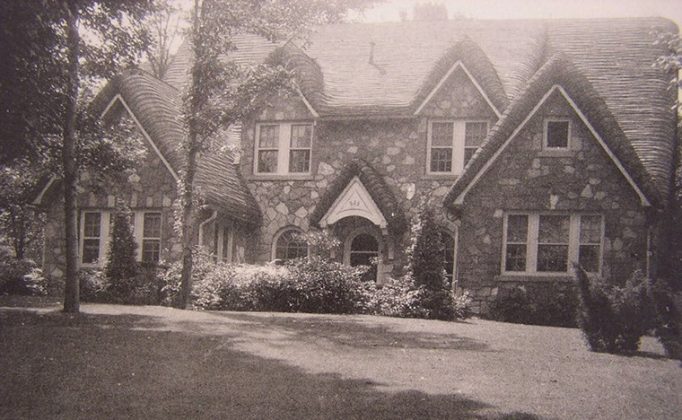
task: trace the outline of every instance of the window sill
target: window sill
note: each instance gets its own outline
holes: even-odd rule
[[[444,180],[453,181],[460,177],[461,175],[462,174],[448,173],[430,173],[423,175],[419,178],[422,180]]]
[[[495,276],[494,280],[502,282],[571,282],[574,280],[573,276],[567,273],[558,273],[554,274],[550,273],[520,273],[506,273]]]
[[[575,157],[575,151],[568,149],[544,149],[538,153],[538,157],[548,157],[552,158],[552,157],[556,158]]]
[[[254,174],[244,177],[248,181],[305,181],[314,180],[314,175],[310,174]]]

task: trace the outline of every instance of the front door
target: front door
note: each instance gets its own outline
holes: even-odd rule
[[[377,261],[379,257],[379,243],[373,235],[366,233],[359,233],[350,241],[349,260],[350,266],[369,266],[370,268],[363,278],[364,280],[368,280],[376,281],[377,277]]]

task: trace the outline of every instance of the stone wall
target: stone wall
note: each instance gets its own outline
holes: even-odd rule
[[[119,178],[103,185],[101,180],[95,178],[93,171],[82,172],[79,183],[77,200],[79,210],[87,210],[114,211],[116,199],[123,199],[133,211],[158,211],[162,213],[161,260],[171,261],[178,259],[181,253],[181,245],[173,229],[174,219],[172,206],[177,197],[176,190],[176,181],[158,155],[148,145],[140,133],[133,129],[136,134],[134,139],[140,147],[141,157],[139,164],[129,173],[121,174]],[[56,281],[62,278],[65,270],[64,237],[63,190],[54,186],[42,202],[47,204],[47,222],[45,228],[45,242],[43,264],[45,274]],[[128,128],[133,124],[128,118],[122,117],[118,123]]]
[[[353,159],[361,158],[368,162],[383,178],[409,218],[415,215],[418,202],[422,196],[436,209],[437,222],[446,230],[452,233],[456,232],[456,221],[448,218],[441,202],[457,176],[451,175],[427,175],[427,127],[430,118],[466,118],[490,121],[490,127],[497,118],[476,88],[461,70],[455,72],[424,108],[420,117],[369,120],[335,121],[319,120],[315,122],[311,162],[311,174],[283,176],[254,174],[254,140],[257,122],[289,121],[314,121],[309,112],[297,99],[285,100],[274,98],[271,105],[245,123],[242,138],[241,171],[264,216],[256,238],[255,258],[261,264],[271,260],[273,238],[285,226],[294,226],[306,231],[316,228],[310,225],[310,216],[322,196],[345,165]],[[409,231],[398,238],[384,238],[384,268],[396,276],[401,274],[405,265],[405,251],[409,244]],[[390,258],[388,242],[393,244]],[[340,261],[343,253],[337,253],[337,257]]]
[[[636,193],[566,101],[556,92],[538,111],[512,141],[489,170],[469,192],[464,199],[461,217],[458,264],[461,286],[474,291],[477,311],[486,312],[488,303],[496,296],[498,288],[537,281],[568,281],[571,277],[501,277],[503,244],[503,223],[505,211],[556,211],[595,212],[603,215],[605,226],[603,253],[602,276],[613,281],[623,281],[636,269],[644,269],[646,264],[647,217]],[[571,150],[562,152],[542,151],[544,119],[550,117],[568,118],[571,122]]]

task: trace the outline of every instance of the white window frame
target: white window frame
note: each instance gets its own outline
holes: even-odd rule
[[[501,271],[502,275],[519,276],[566,276],[572,274],[572,264],[578,261],[579,256],[580,238],[580,221],[582,216],[597,216],[601,218],[601,230],[599,248],[599,256],[598,271],[592,274],[601,275],[603,262],[605,227],[603,214],[595,213],[543,212],[510,212],[505,214],[503,222],[503,240],[501,264]],[[537,271],[537,259],[539,240],[539,222],[541,216],[569,216],[569,234],[567,267],[567,271],[557,272],[551,272]],[[506,269],[508,216],[527,216],[528,220],[526,244],[526,271],[507,271]]]
[[[434,119],[429,120],[427,134],[427,150],[426,173],[430,175],[458,175],[462,173],[465,165],[465,153],[466,123],[485,123],[487,132],[490,130],[490,121],[482,119]],[[451,171],[432,171],[431,168],[433,124],[439,123],[453,123],[453,136],[451,145],[452,153],[452,164]],[[448,146],[436,146],[439,148],[444,148]]]
[[[110,219],[111,214],[109,211],[93,209],[85,209],[80,211],[79,240],[79,248],[78,252],[79,258],[79,263],[81,267],[92,268],[97,267],[101,267],[105,264],[111,232]],[[95,239],[95,237],[85,237],[85,215],[95,213],[100,215],[100,230],[98,239],[99,243],[98,259],[92,263],[83,263],[84,239]]]
[[[145,209],[143,210],[136,210],[132,212],[132,219],[131,221],[133,229],[133,235],[136,245],[137,243],[136,254],[136,262],[143,262],[143,245],[145,239],[159,239],[159,245],[160,255],[162,249],[164,229],[163,230],[164,220],[164,212],[160,209]],[[144,215],[147,213],[158,213],[161,217],[161,229],[159,238],[153,237],[144,237]]]
[[[564,118],[545,118],[543,125],[543,149],[551,151],[565,151],[571,149],[571,137],[572,125],[570,119]],[[556,122],[567,123],[567,136],[566,147],[550,147],[548,144],[548,136],[549,132],[548,127],[550,123],[558,123]]]
[[[254,149],[253,170],[255,175],[271,176],[276,175],[280,176],[285,175],[311,175],[314,135],[314,123],[310,121],[292,121],[290,122],[261,122],[256,124],[254,144]],[[291,135],[293,126],[302,125],[310,126],[311,132],[310,147],[306,148],[291,148]],[[292,150],[309,150],[310,156],[308,164],[308,170],[305,172],[289,172],[290,156]],[[279,131],[278,148],[260,148],[259,143],[261,128],[264,126],[279,126]],[[277,154],[277,169],[273,172],[260,172],[258,167],[260,151],[269,151],[276,150]]]
[[[161,257],[161,248],[163,232],[163,213],[160,211],[145,211],[141,212],[142,218],[141,241],[139,242],[138,247],[140,250],[140,257],[139,261],[143,262],[152,263],[158,263],[158,261],[144,261],[144,241],[157,241],[159,245],[159,262]],[[144,231],[144,221],[146,216],[153,214],[158,215],[159,219],[159,233],[158,237],[154,236],[150,237],[145,236]]]

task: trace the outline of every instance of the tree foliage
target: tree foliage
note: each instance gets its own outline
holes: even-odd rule
[[[268,96],[295,91],[291,75],[281,63],[267,63],[254,67],[244,67],[230,60],[230,55],[235,49],[234,36],[243,33],[257,34],[271,41],[290,40],[294,38],[305,38],[312,25],[338,21],[350,7],[356,7],[371,3],[367,0],[238,0],[228,2],[217,0],[194,0],[188,37],[193,57],[190,73],[191,81],[183,99],[183,120],[188,134],[183,148],[187,163],[181,177],[181,214],[183,261],[180,307],[187,307],[190,298],[192,271],[192,242],[194,237],[195,211],[197,198],[194,194],[194,180],[199,156],[215,147],[213,140],[219,130],[239,121],[259,107]]]
[[[134,284],[135,277],[138,273],[138,269],[136,259],[136,250],[137,246],[134,239],[131,224],[131,214],[130,209],[122,202],[118,202],[114,216],[112,234],[105,269],[105,274],[109,282],[109,290],[116,296],[127,296],[130,292]]]
[[[14,250],[14,256],[19,260],[36,255],[36,249],[42,238],[42,229],[43,215],[32,206],[32,200],[36,192],[36,174],[41,173],[29,161],[24,159],[11,166],[0,166],[0,235],[3,239],[7,240]]]
[[[89,114],[90,109],[86,105],[92,94],[97,80],[113,77],[123,67],[133,65],[150,38],[139,24],[154,4],[151,0],[28,0],[21,2],[2,2],[2,45],[10,50],[11,64],[20,69],[2,78],[2,125],[4,129],[6,119],[11,122],[2,134],[15,146],[4,158],[8,160],[29,154],[52,164],[63,181],[65,222],[66,276],[64,310],[68,312],[79,311],[77,237],[77,191],[79,170],[85,162],[101,163],[110,161],[115,152],[103,158],[100,154],[113,143],[99,142],[101,130],[96,121],[98,116]],[[91,160],[86,156],[99,156]]]
[[[662,249],[663,256],[658,275],[669,282],[673,290],[682,290],[682,246],[682,144],[678,138],[673,157],[673,179],[671,183],[671,189],[665,229],[662,233],[665,239]],[[659,33],[655,44],[665,46],[668,52],[657,59],[653,66],[666,70],[670,73],[670,87],[676,91],[679,99],[679,90],[682,86],[679,74],[682,69],[682,39],[678,33]],[[680,116],[682,112],[682,105],[678,99],[676,104],[678,119],[678,132],[682,127]]]

